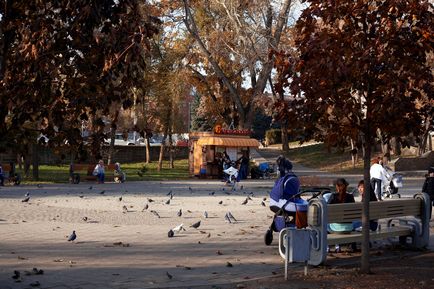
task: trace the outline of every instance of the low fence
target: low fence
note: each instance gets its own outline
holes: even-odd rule
[[[123,163],[144,162],[146,159],[146,146],[115,146],[112,161],[112,163],[117,162]],[[47,165],[70,164],[70,153],[69,153],[46,147],[40,146],[38,147],[39,163],[41,165]],[[187,159],[189,151],[188,147],[174,147],[174,159]],[[0,153],[0,163],[17,162],[17,157],[13,152]],[[151,161],[158,161],[160,150],[160,146],[150,146],[150,157]],[[102,153],[104,160],[107,162],[108,146],[104,148]],[[169,157],[169,152],[167,148],[164,152],[164,158],[166,161]],[[90,154],[88,158],[85,157],[80,161],[85,163],[90,161]]]

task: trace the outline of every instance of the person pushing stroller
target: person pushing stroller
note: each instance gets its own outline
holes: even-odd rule
[[[284,228],[289,226],[296,227],[303,227],[303,220],[299,220],[301,215],[296,213],[301,208],[305,213],[307,208],[307,203],[305,200],[301,199],[299,194],[300,182],[297,176],[292,171],[293,166],[291,162],[283,156],[279,156],[276,161],[279,174],[279,177],[276,181],[270,193],[270,210],[275,213],[272,224],[265,234],[264,240],[266,245],[270,245],[273,238],[273,231],[278,232]]]

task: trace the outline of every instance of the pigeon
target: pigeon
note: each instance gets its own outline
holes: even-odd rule
[[[233,215],[232,216],[231,212],[227,212],[227,216],[232,219],[233,219],[233,221],[237,222],[237,221]]]
[[[186,231],[186,230],[183,226],[183,224],[181,224],[172,229],[172,231],[177,233],[182,231]]]
[[[28,202],[30,200],[30,196],[28,196],[21,201],[23,202]]]
[[[265,197],[264,196],[263,201],[266,201],[268,199]]]
[[[30,196],[30,192],[29,194],[28,190],[24,196],[26,197]]]
[[[171,228],[168,232],[168,237],[170,238],[174,236],[174,232]]]
[[[244,190],[242,189],[244,188],[242,184],[240,187],[240,190]]]
[[[79,195],[79,198],[84,198],[84,195]]]
[[[206,210],[204,213],[204,218],[208,218],[208,214]]]
[[[150,203],[154,202],[154,200],[149,198],[148,199],[149,204]]]
[[[16,280],[20,278],[20,271],[14,270],[14,276],[11,277]]]
[[[247,204],[249,199],[247,198],[240,204],[245,205]]]
[[[196,229],[200,226],[201,222],[202,221],[199,221],[195,223],[190,226],[191,227],[196,228]]]
[[[182,216],[182,209],[179,209],[178,213],[177,211],[177,216],[180,217]]]
[[[212,196],[215,195],[215,191],[212,192],[208,194]]]
[[[192,211],[188,210],[187,211],[188,213],[192,213]]]
[[[224,217],[225,221],[230,222],[228,223],[232,223],[231,219],[230,218],[227,213],[226,213]]]
[[[167,205],[171,204],[170,203],[170,199],[169,199],[164,203]]]
[[[99,193],[100,194],[104,194],[105,192],[105,190],[104,190]]]
[[[122,201],[122,197],[123,196],[119,197],[119,201]]]
[[[194,190],[190,187],[189,186],[189,191],[192,192]]]
[[[224,194],[231,195],[231,192],[224,192],[226,193]]]
[[[87,218],[86,216],[81,219],[86,222],[88,220],[88,216]]]
[[[144,209],[143,207],[142,212],[148,209],[149,207],[149,205],[147,204],[145,204]]]
[[[248,194],[253,197],[255,195],[253,194],[255,193],[251,192]]]
[[[167,196],[172,195],[172,190],[171,190],[166,194]]]
[[[249,196],[246,198],[249,200],[254,200]]]
[[[158,214],[159,213],[154,210],[151,210],[151,213],[155,215],[156,217],[160,218],[160,215]]]
[[[263,202],[262,200],[261,205],[265,207],[266,205],[264,201]]]
[[[233,267],[233,265],[229,262],[227,262],[226,267]]]
[[[221,201],[217,204],[221,204],[219,205],[223,204],[223,201]]]
[[[87,189],[92,190],[93,187],[91,186]]]
[[[68,241],[74,241],[75,240],[77,236],[75,232],[75,229],[70,236],[69,235]]]
[[[169,279],[172,279],[173,277],[170,273],[166,271],[166,274]]]
[[[170,200],[173,199],[173,194],[170,194],[169,198]]]
[[[127,213],[128,211],[128,209],[126,205],[123,205],[122,210],[123,208],[123,213]]]

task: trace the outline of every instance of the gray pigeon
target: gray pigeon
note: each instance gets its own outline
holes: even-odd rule
[[[223,201],[219,201],[218,205],[219,204],[223,204]]]
[[[105,192],[105,190],[104,190],[99,193],[100,194],[104,194]]]
[[[178,213],[177,211],[177,216],[180,217],[182,216],[182,209],[179,209]]]
[[[29,195],[31,194],[27,191],[25,195],[25,197],[31,196]]]
[[[160,215],[158,214],[159,213],[154,210],[151,210],[151,213],[155,215],[156,217],[160,218]]]
[[[75,230],[73,230],[72,234],[69,236],[68,241],[74,241],[75,240],[77,236],[75,232]]]
[[[30,196],[28,196],[21,201],[23,202],[28,202],[30,200]]]
[[[145,204],[144,209],[143,207],[142,212],[148,209],[149,207],[149,205],[147,204]]]
[[[172,190],[171,190],[166,194],[167,196],[172,195]]]
[[[232,223],[231,219],[230,218],[227,213],[226,213],[224,217],[225,221],[230,222],[228,223]]]
[[[227,212],[228,217],[232,219],[236,222],[237,222],[237,221],[233,215],[232,216],[231,212]]]
[[[204,213],[204,218],[208,218],[208,214],[206,210]]]
[[[208,194],[212,196],[215,194],[215,191],[214,191],[210,193]]]
[[[164,203],[167,205],[171,204],[170,203],[170,199],[169,199]]]
[[[127,213],[128,211],[128,209],[126,205],[123,205],[122,210],[123,208],[123,213]]]
[[[202,221],[199,221],[195,223],[190,226],[191,227],[196,228],[196,229],[200,226],[201,222]]]
[[[119,201],[122,201],[122,197],[123,196],[119,197]]]
[[[266,201],[268,199],[265,197],[264,196],[263,201]]]
[[[93,187],[91,186],[87,189],[92,190]]]
[[[249,199],[247,198],[240,204],[245,205],[247,204]]]
[[[194,190],[190,187],[189,186],[189,191],[192,192]]]
[[[168,232],[168,237],[170,238],[174,236],[174,232],[171,228]]]
[[[170,200],[173,199],[173,194],[170,194],[169,198]]]
[[[149,198],[148,199],[149,204],[150,203],[154,202],[154,200]]]
[[[172,279],[173,277],[170,273],[166,271],[166,274],[169,279]]]
[[[261,205],[265,207],[266,205],[264,201],[263,202],[262,200]]]
[[[87,218],[86,216],[81,219],[86,222],[88,220],[88,216]]]

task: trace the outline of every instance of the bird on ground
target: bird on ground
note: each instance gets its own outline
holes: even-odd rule
[[[174,236],[174,232],[171,228],[168,232],[168,237],[170,238]]]
[[[237,222],[237,221],[233,215],[232,215],[230,211],[228,212],[227,213],[228,217],[232,219],[233,219],[233,221]]]
[[[123,208],[123,213],[127,213],[128,211],[128,209],[126,205],[123,205],[122,210]]]
[[[265,207],[266,205],[264,201],[263,202],[262,200],[261,205]]]
[[[230,218],[227,213],[226,213],[224,217],[225,221],[230,222],[228,223],[232,223],[231,219]]]
[[[204,218],[208,218],[208,214],[206,210],[204,213]]]
[[[226,193],[224,194],[231,195],[231,192],[224,192]]]
[[[177,216],[180,217],[182,216],[182,209],[179,209],[178,213],[177,211]]]
[[[170,194],[169,198],[170,200],[173,199],[173,194]]]
[[[142,209],[142,213],[143,212],[149,208],[149,205],[147,204],[145,204],[144,208]]]
[[[84,198],[84,195],[79,195],[79,198]]]
[[[208,194],[212,196],[215,195],[215,191],[212,192]]]
[[[172,194],[172,190],[170,190],[166,195],[168,196]]]
[[[190,192],[193,190],[190,186],[189,188],[188,188]]]
[[[161,218],[159,214],[157,214],[159,213],[154,210],[151,210],[151,213],[155,215],[156,217]]]
[[[253,196],[252,197],[255,195],[253,194],[255,193],[251,192],[250,191],[249,196]]]
[[[29,194],[28,190],[24,196],[26,197],[30,196],[30,192]]]
[[[190,226],[191,227],[196,228],[196,229],[200,226],[201,222],[202,221],[199,221],[195,223]]]
[[[268,199],[265,197],[264,196],[263,201],[266,201]]]
[[[149,198],[148,199],[149,204],[150,203],[154,202],[154,200]]]
[[[166,274],[169,279],[172,279],[173,277],[170,273],[166,271]]]
[[[245,205],[247,204],[249,199],[247,198],[240,204]]]
[[[249,196],[246,198],[249,200],[254,200]]]
[[[88,216],[87,218],[86,216],[81,219],[86,222],[88,220]]]
[[[28,196],[21,201],[23,202],[28,202],[30,200],[30,196]]]
[[[20,271],[16,270],[14,270],[14,275],[11,277],[15,280],[20,279]]]
[[[177,233],[182,231],[186,231],[186,230],[183,226],[183,224],[181,224],[177,226],[172,229],[173,232]]]
[[[122,197],[123,196],[119,197],[119,201],[122,201]]]
[[[93,187],[91,186],[87,189],[92,190]]]
[[[240,187],[240,190],[244,190],[242,189],[244,188],[242,184]]]
[[[69,236],[68,241],[74,241],[77,237],[75,230],[73,230],[72,234]]]
[[[169,199],[164,203],[167,205],[171,204],[170,203],[170,199]]]
[[[223,204],[223,201],[219,201],[218,205],[219,203],[220,205]]]
[[[99,193],[100,194],[104,194],[105,192],[105,190],[104,190]]]

